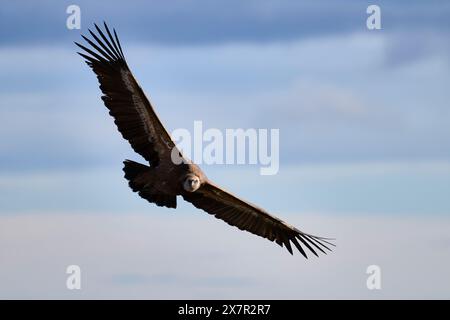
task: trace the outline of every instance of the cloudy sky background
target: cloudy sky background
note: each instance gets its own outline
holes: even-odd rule
[[[450,4],[445,1],[377,1],[382,11],[382,31],[366,30],[367,1],[209,1],[137,2],[132,7],[115,0],[107,4],[76,1],[81,8],[83,34],[95,22],[106,20],[118,30],[128,62],[170,132],[177,128],[192,129],[194,120],[202,120],[204,128],[280,128],[280,172],[274,176],[260,176],[258,166],[204,166],[208,177],[309,232],[337,238],[338,247],[332,255],[306,261],[299,255],[292,257],[272,243],[234,229],[181,202],[177,211],[151,206],[131,192],[122,176],[121,161],[126,158],[142,161],[119,135],[101,102],[96,78],[75,53],[80,31],[66,29],[66,7],[74,2],[42,1],[34,4],[8,3],[0,7],[0,261],[0,297],[5,298],[407,298],[450,298],[450,132],[449,83],[450,77]],[[65,267],[73,263],[82,266],[83,290],[76,292],[65,289]],[[382,291],[366,290],[366,267],[375,263],[382,268]]]

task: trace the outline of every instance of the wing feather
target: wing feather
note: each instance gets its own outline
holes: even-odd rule
[[[150,102],[135,79],[127,64],[116,32],[113,29],[114,37],[104,22],[105,34],[95,23],[96,35],[92,30],[88,30],[93,39],[82,36],[90,47],[78,43],[74,43],[85,52],[79,53],[96,74],[103,94],[102,99],[109,112],[123,137],[128,140],[134,150],[145,158],[152,166],[157,166],[162,158],[169,157],[172,150],[175,146],[168,133],[157,116]]]
[[[332,251],[325,243],[334,246],[328,239],[307,234],[288,224],[278,218],[271,215],[264,210],[235,196],[207,181],[196,191],[192,193],[185,192],[182,195],[185,200],[192,203],[196,207],[209,213],[231,225],[265,238],[275,242],[286,249],[293,255],[292,242],[300,253],[307,258],[305,247],[316,256],[318,255],[316,250],[326,254],[325,250]]]

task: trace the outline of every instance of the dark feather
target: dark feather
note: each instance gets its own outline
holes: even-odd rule
[[[96,74],[102,91],[104,95],[102,99],[109,112],[114,118],[119,131],[125,139],[129,141],[133,149],[144,157],[153,166],[157,166],[160,162],[161,157],[169,158],[171,152],[175,145],[154,111],[151,104],[134,78],[126,63],[117,34],[114,30],[114,38],[105,22],[106,35],[95,23],[96,35],[92,30],[88,30],[93,39],[82,36],[90,48],[78,43],[74,43],[85,52],[80,54]]]
[[[176,196],[180,191],[160,193],[155,180],[154,170],[165,170],[172,165],[170,156],[175,145],[154,111],[152,106],[132,74],[128,66],[116,31],[113,29],[114,37],[105,22],[103,31],[95,24],[96,34],[89,29],[92,40],[82,35],[89,47],[75,42],[75,44],[84,51],[78,53],[92,69],[97,76],[103,94],[102,99],[109,112],[123,137],[128,140],[134,150],[151,163],[150,167],[127,160],[124,167],[125,177],[129,182],[130,187],[143,198],[158,205],[172,208],[176,208]],[[207,181],[203,181],[201,188],[192,193],[182,192],[183,198],[187,201],[231,225],[273,241],[293,254],[291,242],[306,259],[305,247],[317,256],[317,252],[331,251],[327,245],[334,246],[328,239],[309,235],[287,224],[258,207],[246,202],[223,190]],[[161,161],[165,166],[157,168]]]
[[[328,250],[331,251],[323,242],[333,245],[322,238],[310,235],[302,232],[254,205],[244,201],[214,185],[209,182],[205,182],[197,191],[190,193],[186,192],[182,194],[183,198],[187,201],[192,203],[196,207],[205,211],[226,222],[231,225],[265,238],[275,242],[286,249],[293,255],[291,241],[302,255],[307,259],[307,255],[302,245],[317,256],[316,249],[324,253],[325,252],[319,245]]]

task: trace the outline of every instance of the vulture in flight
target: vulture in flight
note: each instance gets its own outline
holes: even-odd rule
[[[209,180],[198,166],[182,156],[165,128],[157,116],[151,103],[134,77],[127,64],[116,31],[111,31],[104,22],[104,32],[95,24],[97,34],[90,30],[91,39],[81,35],[89,46],[74,43],[84,51],[79,53],[97,76],[103,96],[101,97],[122,136],[130,143],[135,152],[141,155],[150,165],[146,165],[125,159],[123,171],[131,189],[149,202],[170,208],[176,208],[178,196],[228,224],[275,242],[282,247],[284,246],[292,254],[292,243],[307,259],[306,248],[317,256],[319,251],[325,254],[334,244],[329,239],[315,236],[305,233],[258,207],[226,191]],[[177,165],[172,159],[172,152],[176,152],[183,161]]]

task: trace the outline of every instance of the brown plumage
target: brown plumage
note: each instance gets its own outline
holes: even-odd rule
[[[85,52],[80,54],[97,75],[103,95],[102,99],[122,136],[130,143],[133,149],[149,162],[150,166],[141,164],[128,160],[124,161],[125,178],[129,181],[129,186],[143,198],[159,206],[176,208],[177,196],[181,196],[196,207],[238,228],[268,239],[286,247],[289,252],[293,253],[291,243],[298,249],[301,254],[307,257],[304,246],[317,256],[317,251],[325,253],[331,244],[328,239],[307,234],[271,215],[264,210],[237,197],[213,184],[200,169],[199,167],[183,157],[157,116],[151,104],[129,69],[115,30],[111,33],[105,22],[105,33],[95,24],[98,34],[88,30],[94,40],[81,36],[92,48],[76,43]],[[172,160],[171,153],[178,154],[183,160],[181,164],[175,164]]]

